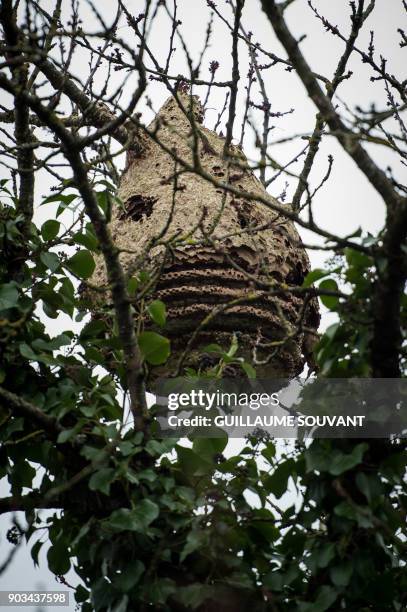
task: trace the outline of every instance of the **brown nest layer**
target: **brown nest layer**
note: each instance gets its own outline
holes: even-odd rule
[[[258,377],[293,377],[301,372],[315,340],[319,321],[318,303],[315,298],[304,300],[304,295],[294,290],[301,285],[310,268],[308,258],[297,231],[290,220],[253,198],[246,198],[225,192],[221,187],[192,172],[179,172],[183,168],[174,162],[171,151],[191,164],[195,145],[203,172],[244,192],[253,194],[271,204],[276,203],[250,169],[240,148],[234,146],[228,160],[223,157],[224,137],[201,126],[203,111],[198,99],[181,93],[179,99],[186,112],[173,97],[166,102],[150,126],[161,144],[146,136],[142,154],[132,160],[122,178],[119,194],[122,203],[113,210],[111,229],[116,243],[122,250],[121,261],[130,275],[145,269],[155,279],[149,299],[161,299],[167,306],[168,321],[164,332],[172,341],[172,355],[167,368],[168,373],[188,346],[192,350],[185,363],[199,366],[200,354],[208,342],[217,342],[227,349],[233,335],[237,336],[241,355],[251,361],[254,353],[263,364],[258,367]],[[91,281],[99,286],[106,283],[106,274],[101,257]],[[95,295],[93,307],[98,308],[98,301]],[[194,117],[192,127],[188,115]]]

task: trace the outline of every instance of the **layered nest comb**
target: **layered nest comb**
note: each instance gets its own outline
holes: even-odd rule
[[[179,172],[184,168],[174,161],[171,152],[192,164],[194,146],[203,170],[219,182],[227,182],[236,189],[257,194],[271,203],[275,202],[249,168],[240,147],[232,147],[227,160],[223,156],[225,138],[202,126],[203,110],[197,97],[179,93],[178,101],[172,97],[167,100],[149,127],[161,144],[150,137],[144,137],[143,152],[134,159],[129,156],[129,164],[122,178],[118,194],[122,202],[112,213],[111,231],[117,246],[125,251],[119,256],[125,269],[134,276],[143,269],[156,279],[148,299],[160,299],[166,304],[168,316],[164,334],[171,339],[172,354],[165,371],[169,374],[188,345],[190,350],[184,364],[199,369],[209,357],[202,349],[210,342],[229,348],[233,334],[237,338],[241,355],[251,362],[254,355],[258,363],[256,367],[258,377],[294,377],[302,371],[313,343],[319,322],[318,305],[315,298],[305,301],[302,294],[283,290],[288,286],[300,286],[309,269],[309,261],[293,222],[258,202],[227,193],[220,187],[191,172]],[[106,274],[101,257],[91,281],[99,286],[106,284]]]

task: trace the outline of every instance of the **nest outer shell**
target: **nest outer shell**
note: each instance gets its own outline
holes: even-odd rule
[[[157,376],[171,371],[196,327],[216,307],[232,300],[241,300],[259,289],[251,278],[299,286],[310,269],[309,260],[296,228],[290,220],[259,202],[224,194],[223,190],[194,173],[183,173],[178,176],[178,188],[174,195],[174,159],[149,137],[144,137],[142,154],[131,161],[122,177],[118,194],[122,204],[113,210],[110,230],[115,243],[123,251],[119,257],[126,272],[162,270],[152,297],[163,299],[168,311],[168,323],[164,333],[172,340],[172,355],[165,368],[157,368]],[[300,373],[311,351],[315,336],[302,332],[278,349],[260,346],[282,338],[294,329],[304,308],[303,296],[291,293],[269,296],[260,291],[258,299],[229,307],[212,319],[197,336],[187,363],[196,366],[200,351],[209,342],[219,342],[227,349],[233,333],[237,333],[241,354],[250,361],[254,345],[259,342],[258,355],[262,360],[275,353],[268,363],[257,368],[258,377],[293,377]],[[250,169],[240,167],[248,163],[240,147],[232,146],[233,162],[229,165],[223,158],[224,138],[201,125],[203,111],[198,98],[179,93],[179,99],[187,112],[183,111],[173,96],[167,100],[150,126],[162,143],[180,157],[192,163],[193,130],[187,115],[192,110],[200,135],[198,141],[199,158],[203,169],[219,180],[230,182],[240,190],[258,194],[272,203],[276,202]],[[318,302],[314,297],[308,303],[303,320],[305,327],[317,330],[319,323]],[[103,258],[98,256],[92,283],[98,286],[106,285],[106,274]],[[182,242],[177,241],[169,252],[163,244],[152,246],[152,240],[167,226],[170,215],[171,221],[160,242],[170,242],[175,237],[187,238]],[[256,231],[250,228],[266,226],[266,230]],[[93,300],[95,311],[99,303],[96,295]],[[209,241],[205,243],[205,235],[212,230]],[[234,268],[230,259],[241,269]]]

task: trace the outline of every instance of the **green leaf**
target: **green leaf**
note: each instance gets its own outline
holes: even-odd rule
[[[277,571],[270,571],[265,577],[263,581],[264,586],[273,591],[282,591],[285,585],[284,575]]]
[[[104,456],[104,450],[99,448],[99,449],[92,446],[84,445],[79,453],[83,456],[89,461],[96,461]]]
[[[148,527],[159,515],[159,508],[157,504],[148,499],[143,499],[136,507],[133,511],[133,515],[143,528]]]
[[[202,457],[207,460],[213,460],[215,456],[223,452],[228,442],[228,438],[226,434],[220,438],[196,438],[193,443],[193,450],[198,456]]]
[[[192,506],[195,500],[196,495],[194,489],[190,487],[180,486],[178,486],[176,492],[177,496],[181,499],[187,504]]]
[[[66,334],[68,333],[62,333],[46,342],[43,338],[38,338],[32,342],[32,347],[36,350],[52,351],[60,349],[63,346],[68,346],[71,342],[71,337]]]
[[[109,495],[110,489],[111,484],[114,479],[115,475],[115,470],[112,468],[103,468],[96,472],[92,475],[89,481],[89,488],[94,491],[100,491],[106,495]]]
[[[358,517],[358,513],[356,508],[347,501],[343,501],[336,506],[335,507],[334,511],[337,516],[356,521]]]
[[[41,234],[45,242],[46,241],[53,240],[58,234],[60,227],[60,222],[53,219],[49,219],[43,224],[41,228]]]
[[[106,329],[106,324],[104,321],[92,319],[90,322],[85,325],[81,331],[80,336],[80,340],[86,343],[86,341],[95,338],[103,333]]]
[[[114,595],[113,588],[110,582],[109,583],[103,575],[97,581],[93,582],[91,592],[92,607],[91,608],[92,612],[99,612],[104,611],[110,609],[110,603],[114,600]]]
[[[105,358],[103,354],[99,351],[93,347],[87,347],[85,351],[85,356],[87,360],[92,361],[100,365],[104,365],[105,361]]]
[[[78,244],[92,251],[96,251],[98,247],[98,243],[97,239],[95,235],[88,231],[86,233],[78,232],[73,235],[73,241]]]
[[[63,575],[67,573],[70,569],[70,562],[66,544],[63,540],[59,539],[50,547],[47,553],[48,564],[50,571],[57,575]]]
[[[146,469],[137,473],[138,479],[141,480],[145,480],[149,482],[153,482],[157,480],[158,476],[156,472],[154,470],[150,469]]]
[[[309,287],[315,282],[331,274],[331,271],[329,271],[322,269],[317,268],[317,269],[310,271],[306,276],[303,282],[302,286],[305,287]]]
[[[113,512],[107,521],[107,524],[116,531],[131,531],[142,532],[159,516],[159,508],[157,504],[148,499],[144,499],[138,503],[135,509],[131,510],[126,508],[122,508]]]
[[[334,567],[330,568],[330,577],[334,585],[339,587],[343,587],[347,586],[350,580],[353,570],[352,563],[348,562],[349,563],[343,563]]]
[[[307,450],[305,454],[307,472],[315,470],[328,472],[335,476],[339,475],[361,463],[364,453],[369,446],[365,443],[360,443],[353,448],[351,453],[347,454],[342,452],[337,449],[333,449],[322,441],[315,441]]]
[[[44,200],[41,205],[43,205],[49,203],[58,202],[62,202],[67,206],[75,199],[78,197],[77,194],[69,194],[65,195],[61,193],[49,197]]]
[[[129,599],[127,595],[124,595],[119,602],[114,605],[113,608],[111,605],[108,609],[112,611],[110,612],[127,612],[128,610]]]
[[[0,310],[4,310],[16,306],[18,301],[19,296],[18,291],[15,285],[12,281],[11,283],[3,284],[0,288]]]
[[[218,353],[222,353],[224,352],[222,347],[220,345],[213,343],[210,344],[205,346],[202,350],[202,352],[207,352],[212,353],[210,352]]]
[[[14,464],[13,475],[13,484],[18,487],[25,487],[32,488],[32,482],[36,475],[36,469],[27,461],[23,460],[19,460]]]
[[[138,560],[127,563],[125,567],[120,574],[115,576],[113,583],[116,588],[122,592],[128,592],[139,582],[140,578],[144,572],[145,568],[142,562]]]
[[[231,358],[233,358],[235,355],[238,349],[238,342],[236,334],[233,334],[232,341],[228,353],[227,351],[227,356]]]
[[[57,443],[59,444],[63,444],[76,435],[78,429],[79,428],[75,427],[70,429],[66,429],[60,432],[57,439]]]
[[[89,278],[93,274],[95,267],[95,263],[93,258],[91,254],[88,250],[80,250],[71,257],[67,262],[67,266],[69,270],[79,277],[85,279]]]
[[[337,296],[333,296],[321,295],[320,299],[324,306],[331,310],[335,310],[339,302],[339,298]],[[319,284],[319,288],[331,291],[338,292],[338,286],[335,280],[331,279],[326,279]]]
[[[381,483],[380,477],[376,474],[367,474],[363,472],[358,472],[356,476],[356,482],[358,487],[366,497],[369,503],[372,503],[373,499],[374,499],[381,495],[383,491],[383,487]]]
[[[318,594],[316,601],[312,602],[298,602],[298,612],[324,612],[329,609],[334,602],[337,598],[337,593],[331,586],[324,585],[319,589]]]
[[[174,581],[169,578],[164,578],[160,577],[160,579],[148,585],[148,590],[149,600],[153,605],[153,609],[164,609],[162,605],[165,603],[169,596],[175,594],[178,590],[178,585],[176,585]],[[167,606],[167,610],[169,609]]]
[[[214,467],[213,463],[206,458],[199,455],[189,448],[178,445],[176,449],[180,466],[183,472],[188,476],[203,476],[212,472]]]
[[[194,610],[197,608],[211,595],[212,591],[211,586],[199,583],[195,583],[184,587],[177,587],[176,600],[188,609]]]
[[[95,192],[96,197],[97,201],[105,216],[108,217],[110,216],[111,199],[111,195],[109,191],[107,190],[103,191]]]
[[[295,474],[295,461],[292,459],[287,459],[278,465],[278,466],[272,474],[265,479],[265,484],[267,491],[272,493],[275,497],[279,498],[287,491],[288,480],[291,475]]]
[[[128,281],[127,291],[128,291],[129,296],[134,296],[136,292],[139,282],[137,278],[133,277],[131,277]]]
[[[331,542],[332,543],[326,543],[322,544],[317,551],[317,561],[318,567],[324,568],[328,566],[328,565],[335,555],[335,544]]]
[[[340,323],[334,323],[327,328],[324,334],[324,338],[328,338],[328,340],[332,341],[335,336],[335,335],[340,327]]]
[[[318,596],[314,604],[311,605],[315,606],[312,609],[313,612],[324,612],[330,608],[332,604],[337,600],[337,594],[335,590],[328,586],[325,585],[320,588],[318,592]]]
[[[124,456],[128,456],[132,454],[135,450],[135,446],[133,442],[129,441],[124,441],[119,444],[120,451],[123,455]]]
[[[154,323],[162,327],[165,326],[167,314],[166,313],[166,307],[164,303],[160,300],[155,300],[150,303],[147,309],[150,316]]]
[[[42,546],[45,543],[40,540],[37,540],[31,549],[31,556],[34,562],[34,566],[38,566],[38,556]]]
[[[198,530],[193,531],[189,532],[183,549],[181,553],[180,560],[182,562],[193,552],[204,547],[208,542],[208,533],[204,531]]]
[[[253,509],[252,514],[252,519],[249,524],[250,524],[251,529],[257,531],[267,541],[273,541],[277,540],[280,536],[280,532],[277,528],[275,524],[275,518],[273,514],[268,510],[264,508],[258,509]]]
[[[373,265],[372,258],[367,255],[366,254],[347,247],[344,251],[348,265],[354,267],[358,268],[363,269],[367,268]]]
[[[60,309],[62,310],[72,317],[75,303],[75,292],[74,287],[71,281],[67,276],[61,282],[61,286],[58,292],[58,295],[61,300]]]
[[[328,468],[329,473],[336,476],[341,474],[351,469],[362,462],[363,455],[369,446],[365,443],[361,443],[354,447],[354,448],[350,454],[345,454],[338,452],[332,457],[330,462]]]
[[[19,346],[19,350],[21,355],[27,359],[32,360],[37,360],[37,354],[32,350],[30,346],[25,343],[21,343]]]
[[[83,585],[79,584],[76,588],[75,595],[74,593],[75,598],[75,602],[82,603],[88,600],[90,594],[88,590],[83,587]]]
[[[146,451],[153,456],[160,456],[171,451],[175,445],[173,439],[166,439],[160,440],[150,439],[145,446]]]
[[[136,531],[139,529],[139,525],[135,521],[132,514],[131,510],[127,508],[122,508],[114,511],[106,522],[107,525],[115,531],[125,531],[127,530]]]
[[[249,379],[255,379],[256,377],[256,370],[248,363],[244,361],[239,363],[241,364],[240,365],[243,370],[246,374]]]
[[[262,456],[266,458],[269,463],[272,463],[272,459],[274,458],[276,453],[276,449],[274,443],[272,442],[268,442],[266,446],[261,452]]]
[[[170,354],[170,341],[161,335],[150,331],[145,331],[140,334],[138,341],[141,352],[145,360],[152,365],[159,365],[165,363]]]

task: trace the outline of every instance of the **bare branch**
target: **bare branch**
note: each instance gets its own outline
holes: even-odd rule
[[[232,72],[232,79],[231,92],[229,104],[229,114],[226,129],[226,137],[224,147],[224,156],[227,156],[230,145],[232,141],[234,121],[236,112],[236,105],[238,89],[238,84],[240,79],[239,66],[238,52],[239,32],[243,6],[244,6],[244,0],[237,0],[236,5],[233,31],[232,34],[232,59],[233,63]]]
[[[291,61],[303,83],[310,97],[318,108],[324,121],[328,124],[331,129],[337,132],[337,138],[344,149],[351,157],[382,197],[388,206],[397,206],[402,200],[385,174],[375,163],[354,136],[353,132],[347,128],[337,113],[328,96],[323,92],[306,60],[299,49],[298,43],[289,30],[278,6],[274,0],[262,0],[262,6],[278,38],[284,47]]]
[[[38,116],[60,139],[63,145],[64,153],[71,166],[77,187],[82,197],[86,211],[92,223],[104,257],[119,329],[119,335],[123,348],[126,368],[127,380],[131,401],[131,407],[134,415],[135,427],[142,430],[145,426],[146,408],[142,362],[136,339],[131,308],[127,292],[127,286],[125,276],[119,258],[119,252],[112,239],[106,221],[99,208],[95,194],[88,180],[87,170],[80,157],[78,141],[63,125],[51,110],[45,108],[37,98],[24,91],[20,93],[24,101]],[[0,74],[0,86],[14,96],[16,85],[7,80],[5,76]]]

